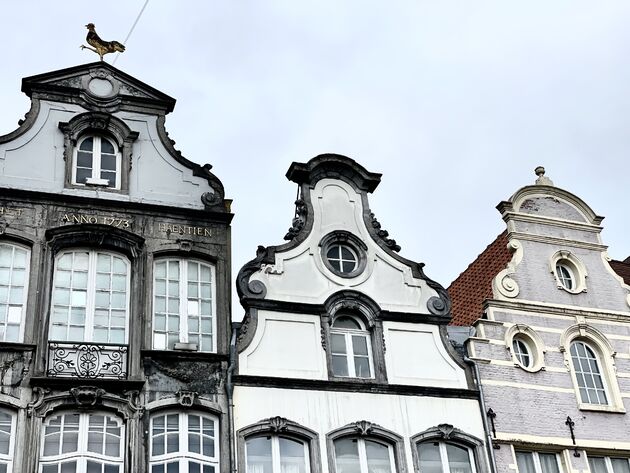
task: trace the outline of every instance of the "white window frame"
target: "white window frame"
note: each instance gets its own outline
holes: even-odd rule
[[[343,275],[351,274],[356,271],[359,265],[359,257],[355,250],[350,246],[346,244],[338,242],[335,242],[330,244],[327,248],[325,257],[327,258],[329,264],[334,268],[331,261],[335,261],[339,262],[340,269],[334,269]],[[348,260],[343,258],[342,253],[342,249],[346,249],[353,255],[353,260]],[[329,254],[332,249],[336,249],[338,255],[333,258],[329,257]],[[344,270],[344,265],[352,262],[353,266],[350,270]]]
[[[108,251],[103,251],[91,248],[73,248],[60,251],[55,258],[53,283],[52,289],[50,309],[49,332],[52,326],[52,318],[55,302],[54,297],[57,281],[58,261],[64,254],[78,252],[88,252],[88,275],[86,301],[86,309],[84,336],[85,342],[92,343],[101,343],[99,342],[94,342],[94,323],[96,290],[97,257],[99,253],[117,257],[123,259],[127,266],[126,282],[125,321],[125,335],[123,343],[127,345],[129,338],[130,298],[131,262],[124,254]],[[53,340],[56,341],[82,341],[80,340]],[[109,342],[101,342],[106,344]]]
[[[553,254],[549,260],[549,268],[555,279],[558,289],[563,290],[571,294],[578,294],[582,292],[587,292],[586,279],[588,275],[585,266],[580,259],[571,252],[567,250],[560,250]],[[571,288],[567,287],[564,281],[565,277],[560,274],[559,267],[565,268],[571,276],[572,284]]]
[[[581,404],[596,406],[611,406],[612,402],[611,395],[605,370],[605,368],[602,363],[601,356],[597,346],[591,344],[586,340],[576,339],[571,341],[569,348],[569,356],[571,363],[571,370],[575,380],[579,398]],[[605,403],[597,402],[596,403],[590,402],[589,387],[580,385],[575,367],[573,355],[571,351],[575,344],[582,344],[592,352],[594,356],[598,370],[598,375],[601,380],[606,401]],[[587,390],[587,394],[589,394],[589,399],[585,401],[582,397],[580,390],[582,388]],[[593,372],[588,373],[593,377]],[[599,394],[597,394],[598,399],[599,401]]]
[[[554,455],[559,472],[563,473],[562,464],[559,457],[557,453],[553,452],[543,452],[520,450],[514,449],[514,459],[516,467],[518,473],[526,473],[518,471],[518,463],[516,457],[517,453],[531,454],[533,458],[534,468],[536,473],[543,473],[542,468],[539,457],[539,453]]]
[[[391,473],[397,473],[397,469],[394,452],[394,445],[380,439],[372,437],[351,437],[341,436],[333,440],[333,452],[337,452],[334,444],[338,441],[347,440],[355,440],[357,443],[357,448],[359,460],[360,473],[369,473],[365,442],[366,440],[381,444],[382,445],[387,447],[390,461],[390,469]],[[335,454],[334,461],[335,471],[338,471],[336,453]]]
[[[93,186],[104,187],[109,189],[120,190],[122,181],[121,172],[122,157],[118,146],[115,141],[108,137],[90,134],[84,136],[78,141],[73,153],[72,180],[72,185],[83,186]],[[116,181],[114,186],[110,186],[107,180],[101,179],[101,142],[104,138],[107,141],[114,147],[116,159]],[[92,161],[92,175],[85,184],[77,182],[78,153],[83,142],[89,138],[93,138]]]
[[[527,325],[521,324],[514,324],[506,330],[505,337],[505,344],[506,348],[510,353],[515,366],[529,372],[537,372],[544,368],[544,360],[545,348],[544,341],[537,332]],[[530,363],[526,366],[522,363],[514,347],[514,341],[520,341],[528,348],[530,359]]]
[[[355,321],[362,329],[334,328],[334,321],[330,328],[331,344],[331,369],[333,377],[367,379],[374,379],[375,377],[372,346],[371,341],[371,333],[365,327],[362,321],[356,317],[344,313],[338,317],[348,317]],[[366,340],[368,355],[367,354],[369,368],[370,372],[370,376],[364,377],[360,377],[356,375],[356,370],[354,360],[355,355],[354,351],[354,347],[352,339],[353,336],[361,336]],[[341,353],[335,354],[332,349],[332,338],[335,334],[344,336],[346,362],[348,370],[348,376],[340,375],[335,373],[332,362],[333,356],[341,356]]]
[[[217,416],[206,412],[194,411],[185,411],[167,410],[154,412],[150,417],[149,438],[149,467],[148,472],[152,471],[153,466],[163,465],[177,461],[179,464],[179,471],[189,471],[181,468],[188,466],[185,462],[192,461],[200,463],[202,465],[210,465],[214,467],[216,473],[220,473],[220,424]],[[189,451],[188,440],[188,417],[193,415],[212,420],[214,423],[214,457],[209,457],[202,454],[204,453],[194,453]],[[178,415],[178,451],[154,456],[153,451],[153,422],[156,417],[165,417],[169,415]]]
[[[187,304],[188,298],[188,263],[192,262],[206,266],[210,268],[211,286],[212,333],[212,346],[210,350],[203,350],[203,352],[210,353],[215,353],[217,350],[217,325],[216,302],[216,268],[214,264],[200,259],[180,257],[163,257],[155,259],[153,266],[153,286],[152,291],[153,295],[152,302],[153,315],[152,320],[152,345],[153,349],[162,350],[172,350],[168,346],[168,325],[166,328],[166,333],[165,348],[156,347],[155,337],[156,333],[155,328],[155,318],[156,314],[155,305],[156,293],[155,289],[156,285],[156,265],[161,262],[174,261],[178,261],[180,269],[179,300],[179,343],[188,344],[188,335],[189,337]],[[202,351],[198,345],[196,351]]]
[[[442,468],[442,473],[450,473],[449,461],[446,446],[449,444],[466,450],[468,454],[469,462],[471,466],[471,472],[476,473],[476,464],[473,449],[467,446],[457,442],[451,442],[437,441],[434,439],[428,439],[416,443],[415,447],[418,461],[418,468],[420,471],[420,456],[418,450],[421,444],[438,444],[438,446]]]
[[[25,271],[25,276],[23,290],[23,297],[21,307],[21,317],[18,332],[18,340],[8,342],[21,343],[24,339],[25,322],[28,298],[29,282],[30,275],[31,249],[25,246],[6,241],[0,242],[0,246],[6,246],[12,248],[12,261],[10,270],[10,278],[13,279],[13,260],[16,248],[26,252]],[[9,299],[7,299],[7,311],[4,326],[5,330],[2,338],[0,341],[6,342],[6,326],[8,325],[9,317],[9,308],[13,305],[9,303]],[[8,289],[10,298],[10,290],[13,286],[9,283]]]
[[[3,464],[7,466],[7,473],[11,473],[13,470],[13,465],[15,446],[17,417],[15,413],[10,411],[6,409],[0,409],[0,413],[1,412],[10,416],[11,420],[10,430],[9,435],[9,442],[8,453],[4,454],[0,453],[0,464]]]
[[[513,337],[512,343],[512,347],[514,356],[516,361],[521,367],[526,368],[530,368],[534,363],[534,356],[531,349],[528,344],[526,340],[522,337]],[[525,356],[527,358],[527,362],[524,361]]]
[[[125,445],[125,424],[122,418],[110,412],[94,411],[85,412],[67,411],[62,411],[51,414],[47,417],[42,426],[41,434],[39,464],[39,472],[42,472],[45,465],[55,464],[59,465],[66,462],[72,461],[76,461],[77,468],[76,473],[85,473],[87,468],[87,461],[90,460],[119,465],[119,469],[120,473],[124,473],[124,461],[126,456]],[[45,429],[48,422],[54,418],[74,414],[79,415],[79,427],[78,434],[77,451],[48,456],[44,457],[45,435]],[[101,415],[115,419],[120,423],[121,432],[119,450],[120,456],[116,458],[88,451],[89,417],[94,415]],[[63,435],[61,441],[63,446]]]
[[[272,473],[281,473],[280,439],[282,438],[301,443],[304,449],[305,473],[310,473],[311,467],[309,447],[309,442],[291,435],[264,434],[262,435],[256,435],[250,436],[245,439],[245,473],[249,472],[248,457],[248,442],[254,439],[264,437],[270,437],[271,442]]]
[[[607,473],[614,473],[612,465],[612,460],[625,460],[628,464],[630,470],[630,458],[621,456],[617,457],[612,456],[594,455],[590,455],[589,456],[587,452],[587,462],[589,466],[589,470],[591,473],[595,473],[590,466],[590,458],[602,458],[605,462]]]

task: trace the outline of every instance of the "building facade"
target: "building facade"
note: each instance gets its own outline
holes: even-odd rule
[[[477,334],[468,341],[469,357],[477,363],[493,439],[497,472],[540,473],[580,472],[601,473],[630,473],[630,420],[627,412],[630,406],[630,288],[613,269],[600,235],[602,218],[577,196],[555,186],[544,174],[544,168],[537,168],[537,184],[520,188],[511,198],[497,206],[508,228],[450,285],[455,324],[474,325]],[[614,261],[615,268],[628,274],[628,263]]]
[[[229,472],[228,404],[225,390],[230,334],[230,212],[221,182],[210,171],[211,165],[198,166],[182,156],[164,129],[165,115],[172,111],[176,100],[105,63],[99,62],[25,78],[21,89],[31,98],[31,109],[15,131],[0,138],[0,472],[24,473]]]
[[[379,185],[381,174],[371,173],[349,158],[332,154],[315,157],[307,163],[292,163],[286,177],[298,185],[295,217],[282,246],[259,247],[256,258],[244,266],[237,276],[237,290],[246,313],[243,323],[234,329],[231,383],[233,387],[235,458],[239,471],[250,473],[385,473],[426,472],[479,473],[488,471],[488,458],[484,443],[484,427],[471,369],[447,332],[451,303],[443,287],[425,276],[422,265],[399,256],[400,248],[371,213],[367,197]]]

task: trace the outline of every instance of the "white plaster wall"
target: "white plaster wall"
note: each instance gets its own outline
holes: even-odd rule
[[[429,298],[437,295],[435,291],[427,286],[425,282],[412,276],[411,269],[382,250],[371,238],[363,220],[363,207],[360,194],[343,181],[331,179],[321,179],[311,192],[314,216],[313,228],[308,238],[297,247],[282,253],[276,253],[275,264],[266,266],[251,276],[250,281],[260,280],[267,288],[266,299],[310,303],[323,303],[329,296],[342,289],[350,288],[367,294],[386,310],[416,313],[428,313],[426,303]],[[323,236],[335,230],[345,230],[360,238],[367,246],[367,264],[365,270],[355,278],[341,278],[329,271],[322,262],[319,244]]]
[[[446,350],[441,340],[438,327],[434,325],[397,323],[393,322],[385,322],[383,326],[386,343],[386,351],[385,356],[388,379],[389,383],[394,384],[460,388],[467,388],[467,384],[464,369],[455,363]]]
[[[259,311],[257,329],[251,343],[239,356],[239,374],[312,379],[327,379],[326,356],[321,344],[321,332],[320,317],[313,315]]]
[[[322,391],[291,390],[236,386],[234,396],[234,401],[237,408],[235,412],[235,426],[236,430],[274,416],[284,417],[318,433],[320,444],[322,473],[328,473],[328,453],[326,445],[326,435],[330,432],[353,422],[364,420],[377,424],[403,437],[404,453],[408,472],[415,471],[412,462],[411,446],[409,440],[414,435],[443,423],[448,423],[463,431],[480,439],[484,437],[483,428],[477,401],[471,400],[395,395]]]
[[[173,206],[202,209],[201,194],[209,189],[206,179],[192,176],[192,171],[175,160],[164,147],[159,139],[156,125],[157,117],[138,113],[119,112],[112,115],[122,120],[133,130],[139,133],[138,139],[133,143],[132,160],[128,194],[120,194],[92,189],[64,189],[65,172],[64,149],[64,137],[58,126],[60,122],[68,122],[76,115],[88,111],[77,105],[41,101],[40,111],[33,125],[27,132],[11,142],[0,144],[0,177],[5,187],[47,192],[94,197],[111,200],[123,200]]]

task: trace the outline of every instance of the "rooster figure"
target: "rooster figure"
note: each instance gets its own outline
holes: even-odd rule
[[[103,60],[103,55],[116,52],[125,52],[125,46],[121,43],[117,41],[105,41],[100,38],[95,30],[95,26],[92,22],[86,25],[86,27],[89,31],[86,38],[87,43],[94,47],[92,48],[81,44],[81,49],[88,49],[98,54],[102,62]]]

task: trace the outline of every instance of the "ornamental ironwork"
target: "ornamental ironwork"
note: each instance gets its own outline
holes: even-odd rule
[[[127,379],[128,345],[76,342],[49,342],[47,375],[51,377],[58,377],[88,379]]]

